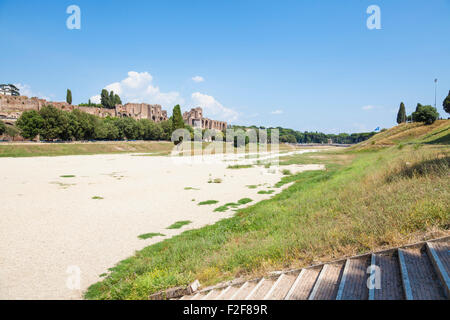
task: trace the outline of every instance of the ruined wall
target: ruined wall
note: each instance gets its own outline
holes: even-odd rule
[[[35,97],[31,98],[24,96],[14,96],[0,95],[0,120],[13,122],[19,118],[22,113],[27,110],[34,110],[39,111],[43,106],[50,105],[62,110],[69,111],[76,109],[101,117],[131,117],[135,119],[148,119],[157,122],[168,120],[167,111],[162,109],[161,105],[156,104],[152,105],[144,103],[128,103],[124,105],[116,105],[115,109],[100,108],[94,107],[83,107],[70,105],[65,102],[52,102],[41,99]],[[204,129],[208,129],[225,130],[227,126],[226,122],[204,118],[202,108],[197,107],[183,114],[183,118],[186,124],[196,127],[200,127]]]
[[[136,119],[148,119],[157,122],[168,120],[167,111],[163,110],[162,109],[161,105],[152,105],[143,103],[137,104],[139,103],[128,103],[124,105],[116,105],[116,112],[118,117],[132,117]]]
[[[183,113],[183,118],[185,123],[193,127],[201,127],[202,129],[206,129],[225,130],[227,127],[227,123],[223,121],[213,120],[203,117],[203,113],[202,108],[198,107],[190,110],[190,111]]]
[[[47,101],[43,99],[39,99],[35,97],[31,98],[24,96],[12,96],[0,95],[0,119],[14,121],[19,118],[23,111],[34,110],[39,111],[44,106],[51,105],[61,110],[70,111],[77,109],[87,113],[101,117],[111,116],[112,117],[131,117],[137,119],[148,119],[157,122],[168,120],[167,113],[160,105],[156,105],[129,103],[125,105],[118,105],[113,109],[93,107],[85,107],[70,105],[65,102],[57,102]]]

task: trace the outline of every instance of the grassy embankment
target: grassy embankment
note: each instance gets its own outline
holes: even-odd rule
[[[145,248],[132,257],[121,262],[113,268],[103,281],[91,286],[84,297],[91,299],[146,299],[151,293],[174,286],[187,284],[198,278],[204,286],[239,276],[250,277],[264,274],[269,271],[304,266],[323,261],[367,252],[449,234],[450,222],[450,148],[449,144],[450,122],[446,121],[432,126],[402,125],[374,137],[370,141],[347,150],[290,156],[282,160],[282,164],[303,163],[325,163],[327,170],[301,173],[284,177],[278,185],[289,182],[296,183],[272,198],[238,211],[235,216],[196,230],[191,230]]]
[[[34,143],[30,142],[18,143],[0,143],[0,157],[23,157],[46,156],[86,155],[101,154],[134,153],[148,153],[147,156],[160,156],[169,155],[174,148],[173,142],[157,141],[110,141],[106,142],[93,142],[53,143]],[[220,144],[216,143],[216,148],[211,153],[220,153],[226,150],[224,143]],[[282,144],[278,146],[280,151],[288,151],[296,149],[295,147],[288,145]],[[211,143],[202,143],[201,148],[208,151],[214,145]],[[183,150],[180,155],[194,154],[196,151],[193,145],[189,152]],[[230,147],[235,152],[243,152],[245,151]],[[249,146],[246,146],[246,153],[249,149]],[[270,152],[270,144],[268,150]]]

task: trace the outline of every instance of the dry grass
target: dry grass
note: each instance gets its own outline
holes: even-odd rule
[[[401,143],[402,144],[426,142],[433,142],[433,138],[442,140],[435,143],[447,143],[450,135],[450,120],[438,120],[430,125],[424,125],[421,123],[404,123],[396,126],[386,131],[377,134],[368,140],[350,148],[353,150],[376,150],[388,146],[396,145]]]
[[[69,143],[12,143],[0,144],[0,157],[22,157],[45,156],[83,155],[122,153],[154,153],[160,155],[169,154],[173,147],[173,143],[167,142],[141,141],[113,141],[111,142],[89,142],[83,143],[79,142]]]

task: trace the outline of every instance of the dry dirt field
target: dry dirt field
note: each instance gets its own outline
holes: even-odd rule
[[[104,154],[102,155],[14,158],[1,158],[0,192],[0,299],[80,299],[84,290],[91,284],[101,279],[100,275],[120,261],[146,246],[187,230],[210,224],[235,213],[231,210],[224,212],[213,212],[216,207],[248,197],[253,200],[249,205],[273,195],[257,193],[262,190],[266,190],[280,180],[282,174],[278,171],[268,173],[261,167],[238,169],[227,168],[232,162],[223,160],[224,155],[220,155],[211,163],[196,161],[174,162],[171,157],[143,156],[136,154]],[[192,222],[179,229],[166,229],[174,222],[188,220]],[[80,270],[80,289],[70,289],[69,285]],[[160,233],[164,235],[144,240],[137,237],[147,233]],[[292,171],[320,169],[319,165],[307,165]],[[199,201],[218,200],[214,205],[199,205]],[[274,189],[277,194],[281,189]],[[258,186],[252,189],[249,185]]]

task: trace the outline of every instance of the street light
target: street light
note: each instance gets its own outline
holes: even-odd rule
[[[434,79],[435,85],[435,102],[434,106],[436,109],[436,97],[437,83],[438,79],[436,78]]]

